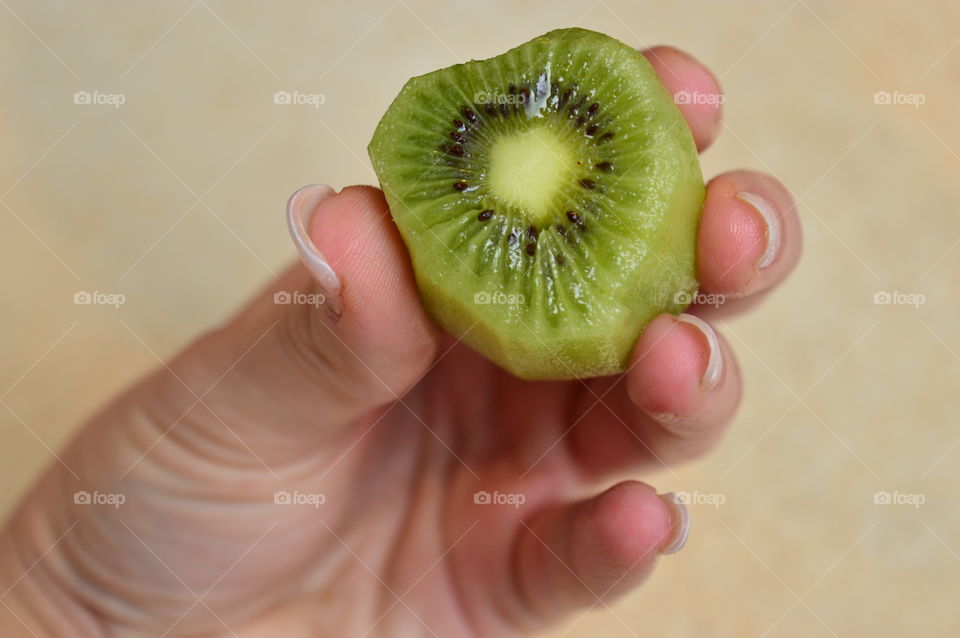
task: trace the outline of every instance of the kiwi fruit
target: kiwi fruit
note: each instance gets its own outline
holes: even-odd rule
[[[632,347],[648,321],[661,312],[681,313],[695,289],[695,234],[705,190],[694,142],[685,121],[644,56],[634,49],[604,34],[574,28],[555,30],[493,58],[464,63],[409,79],[380,121],[368,150],[397,227],[410,253],[421,298],[438,323],[514,375],[527,379],[564,379],[612,374],[625,370]]]

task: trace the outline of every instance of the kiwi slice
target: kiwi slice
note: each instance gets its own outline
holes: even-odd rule
[[[581,29],[563,29],[550,32],[494,58],[460,64],[410,79],[383,116],[368,149],[394,219],[409,250],[422,299],[429,312],[444,327],[517,376],[529,379],[573,378],[611,374],[625,369],[632,346],[649,320],[661,312],[680,312],[695,289],[695,239],[705,189],[694,143],[680,112],[645,58],[634,49],[606,35]]]

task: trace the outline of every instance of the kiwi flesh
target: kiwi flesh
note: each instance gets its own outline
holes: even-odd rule
[[[518,377],[529,379],[566,379],[612,374],[625,370],[634,343],[650,319],[662,312],[680,313],[695,289],[695,240],[705,189],[690,129],[648,62],[639,52],[609,36],[573,27],[553,31],[493,58],[460,64],[410,79],[380,121],[368,150],[393,217],[410,254],[421,298],[429,312],[443,327]]]

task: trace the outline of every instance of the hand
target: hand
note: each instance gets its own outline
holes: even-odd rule
[[[702,318],[718,311],[708,304],[695,305],[687,316],[662,315],[650,323],[635,346],[628,373],[614,378],[530,383],[515,379],[436,328],[419,303],[407,255],[378,189],[351,187],[339,194],[318,185],[300,190],[290,201],[290,218],[305,266],[296,265],[223,328],[207,334],[94,417],[24,499],[0,540],[0,633],[83,636],[516,636],[539,630],[578,610],[602,605],[644,581],[660,555],[680,549],[687,533],[684,509],[645,484],[629,480],[596,492],[621,477],[698,456],[716,443],[739,402],[741,381],[732,351]],[[800,254],[800,230],[790,196],[781,184],[765,175],[736,170],[711,180],[699,230],[698,275],[704,294],[726,296],[721,312],[733,312],[752,304],[788,274]],[[669,92],[716,96],[720,90],[709,71],[675,48],[659,47],[645,52]],[[679,104],[701,151],[719,130],[720,108],[715,99]],[[292,304],[274,303],[301,291]],[[506,502],[484,503],[486,493]]]

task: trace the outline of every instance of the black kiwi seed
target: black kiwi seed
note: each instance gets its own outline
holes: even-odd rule
[[[527,228],[528,236],[532,239],[537,239],[538,235],[538,229],[534,226],[532,225]]]
[[[453,119],[452,122],[455,127],[460,131],[464,131],[465,130],[465,126],[463,122],[461,120],[457,119]]]
[[[566,235],[566,228],[558,224],[557,226],[556,224],[556,230],[559,235],[564,236]]]
[[[596,167],[602,171],[607,172],[611,172],[614,168],[613,164],[609,162],[605,161],[597,164],[596,163]]]
[[[486,102],[483,106],[485,113],[490,116],[496,116],[496,109],[494,105],[490,102]]]
[[[578,128],[583,125],[586,121],[586,117],[582,115],[578,117],[576,121],[576,125]]]
[[[564,256],[559,253],[555,255],[556,261],[559,266],[564,266],[566,262]]]
[[[566,104],[572,98],[573,94],[573,89],[566,89],[560,97],[558,106],[562,109]]]
[[[536,244],[534,243],[529,243],[526,247],[526,253],[531,256],[533,256],[536,252]]]
[[[507,117],[509,116],[509,108],[507,104],[506,103],[502,103],[499,105],[499,109],[502,116]]]
[[[567,211],[566,214],[567,218],[573,223],[578,225],[582,225],[583,221],[577,213],[573,211]]]
[[[579,180],[580,185],[589,190],[593,190],[596,186],[596,184],[593,180],[586,178]]]
[[[478,221],[483,222],[487,221],[492,218],[494,212],[491,208],[480,212],[477,217]]]
[[[599,127],[597,124],[591,124],[585,131],[588,136],[593,136],[598,131]]]
[[[468,107],[465,106],[461,108],[461,113],[469,122],[473,123],[477,122],[477,117],[475,113]]]
[[[464,191],[469,187],[466,181],[461,180],[453,183],[453,189],[460,192]]]
[[[465,142],[466,138],[460,133],[456,131],[452,131],[450,134],[451,139],[456,142],[461,143]]]
[[[614,137],[614,133],[612,132],[606,132],[600,139],[601,141],[606,142],[613,139]]]
[[[454,145],[448,149],[449,153],[458,157],[462,157],[466,155],[465,151],[462,147]]]
[[[594,103],[589,106],[587,110],[587,114],[592,117],[592,116],[596,114],[596,113],[599,108],[599,104],[598,103]]]

